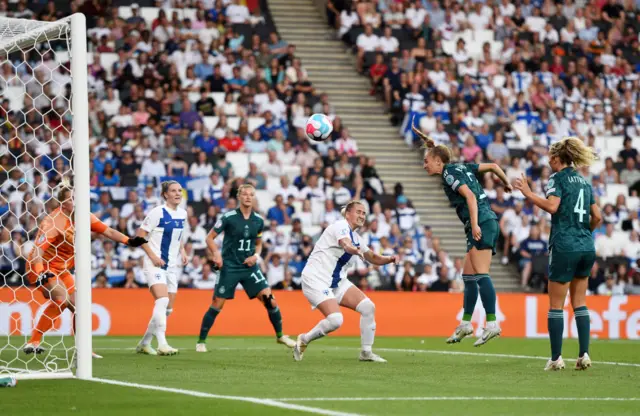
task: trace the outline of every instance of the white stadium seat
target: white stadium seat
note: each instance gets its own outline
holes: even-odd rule
[[[248,128],[250,132],[252,132],[256,129],[263,125],[265,123],[265,119],[261,117],[250,117],[248,120]]]
[[[266,214],[269,208],[275,205],[274,204],[273,198],[268,190],[256,190],[256,198],[258,202],[259,210]],[[267,221],[266,219],[265,217],[265,221]]]
[[[248,156],[246,153],[238,152],[227,152],[226,155],[226,160],[232,165],[235,176],[244,178],[249,172]]]
[[[258,165],[259,166],[266,164],[268,160],[268,155],[265,153],[249,153],[249,161]]]
[[[114,63],[118,61],[118,55],[115,53],[100,53],[100,64],[105,71],[107,76],[107,80],[112,80],[113,75],[112,72],[112,67]]]
[[[615,201],[615,199],[621,194],[628,198],[629,193],[629,190],[627,185],[623,184],[607,184],[606,187],[606,195],[607,199],[612,199]]]
[[[277,177],[268,176],[267,179],[267,186],[266,184],[267,189],[273,197],[275,197],[280,188],[280,179],[281,178]]]

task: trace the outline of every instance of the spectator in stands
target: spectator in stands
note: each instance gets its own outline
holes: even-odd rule
[[[605,166],[604,170],[600,173],[600,177],[604,184],[615,184],[620,183],[619,175],[617,171],[615,170],[612,158],[609,157],[605,159]]]
[[[537,225],[533,225],[530,230],[529,237],[520,244],[520,256],[519,267],[521,271],[521,285],[524,290],[528,290],[529,286],[529,282],[531,275],[533,258],[546,255],[548,247],[547,243],[541,239],[540,233],[540,229]]]
[[[379,38],[373,31],[373,27],[369,24],[364,24],[364,32],[359,35],[356,41],[357,49],[357,54],[356,67],[358,72],[362,73],[365,59],[365,54],[375,52],[380,47],[380,43]]]
[[[636,165],[636,161],[633,157],[628,157],[625,161],[625,167],[620,173],[620,182],[626,185],[630,188],[635,188],[639,180],[640,182],[640,170],[637,169]]]
[[[275,196],[275,205],[268,210],[267,219],[275,221],[278,225],[290,224],[290,215],[294,213],[285,205],[283,197],[280,195]]]
[[[614,226],[611,222],[606,225],[606,230],[604,235],[598,236],[595,241],[596,254],[597,256],[606,260],[607,258],[619,256],[622,254],[622,247],[620,247],[619,240],[615,238],[613,234],[614,230]]]

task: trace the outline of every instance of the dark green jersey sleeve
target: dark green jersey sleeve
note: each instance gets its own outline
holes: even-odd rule
[[[469,164],[465,164],[466,168],[471,172],[477,177],[477,176],[479,172],[479,164],[471,163],[467,163]]]
[[[259,219],[257,226],[257,234],[256,238],[258,239],[262,238],[263,228],[264,230],[264,221],[261,216]]]
[[[560,185],[561,184],[557,182],[557,178],[551,177],[547,185],[546,195],[547,199],[550,196],[555,196],[559,198],[562,198],[562,190]]]
[[[219,218],[215,224],[213,230],[218,234],[222,234],[220,233],[224,232],[226,226],[228,222],[228,218],[225,214]]]
[[[460,186],[464,185],[468,185],[469,179],[463,170],[455,167],[455,165],[446,167],[444,174],[444,180],[447,186],[449,186],[454,192],[458,193]]]

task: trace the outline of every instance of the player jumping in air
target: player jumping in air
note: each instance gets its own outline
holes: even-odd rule
[[[563,309],[566,296],[569,290],[577,328],[579,341],[579,357],[576,363],[576,370],[584,370],[591,366],[589,354],[590,318],[586,303],[586,293],[591,270],[596,258],[595,249],[592,232],[602,222],[602,216],[593,196],[592,187],[575,169],[590,166],[596,158],[594,150],[575,137],[568,137],[552,145],[549,150],[549,164],[553,172],[546,189],[546,199],[533,193],[524,176],[516,181],[516,186],[529,200],[542,209],[552,214],[552,225],[549,248],[549,285],[550,309],[548,313],[548,329],[551,347],[551,358],[545,366],[544,370],[557,370],[564,369],[565,365],[561,355],[564,324]]]
[[[138,232],[138,236],[143,237],[149,236],[148,243],[142,246],[147,255],[144,260],[144,273],[151,292],[155,300],[152,316],[142,340],[136,347],[136,351],[143,354],[167,356],[177,354],[177,350],[168,345],[165,334],[168,316],[172,313],[177,291],[181,267],[187,264],[188,260],[182,240],[187,214],[185,210],[179,207],[182,200],[183,194],[181,185],[175,181],[166,181],[161,184],[161,195],[165,203],[152,209],[147,216]],[[151,347],[151,341],[155,335],[158,343],[157,351]]]
[[[360,361],[387,362],[372,351],[376,328],[374,303],[359,289],[346,278],[346,265],[354,255],[374,264],[379,265],[398,263],[398,256],[381,256],[368,249],[355,231],[365,223],[366,212],[362,203],[358,201],[351,201],[341,211],[344,218],[328,226],[323,232],[315,246],[302,273],[302,291],[314,310],[318,309],[325,317],[310,331],[298,336],[293,352],[295,361],[302,360],[304,352],[310,342],[323,337],[340,328],[343,322],[343,316],[339,309],[341,305],[361,314],[360,324],[361,336],[361,344]]]
[[[30,340],[22,350],[27,354],[35,353],[40,354],[46,350],[40,345],[44,334],[52,328],[56,319],[67,309],[75,313],[75,285],[74,278],[70,271],[74,268],[75,260],[74,252],[75,228],[72,220],[74,213],[73,191],[68,183],[63,182],[59,188],[56,196],[61,205],[42,219],[34,247],[29,256],[27,277],[30,283],[36,286],[49,302],[32,333]],[[102,235],[114,241],[136,247],[146,243],[146,239],[138,237],[130,238],[107,226],[91,213],[91,231]],[[93,358],[103,358],[98,355],[93,352]]]
[[[483,189],[476,176],[478,173],[491,172],[497,175],[504,184],[508,193],[512,189],[502,169],[494,163],[484,164],[459,164],[451,163],[451,153],[445,145],[436,146],[433,140],[414,127],[411,128],[422,139],[427,149],[424,159],[424,168],[430,176],[441,175],[445,193],[465,228],[467,252],[465,257],[463,273],[464,289],[463,307],[464,312],[461,324],[456,328],[453,335],[447,339],[447,343],[457,343],[474,332],[471,320],[479,294],[486,314],[487,325],[473,346],[480,346],[502,333],[496,321],[496,293],[489,274],[492,255],[496,254],[496,247],[499,231],[497,216],[492,210]]]
[[[293,349],[295,342],[282,332],[282,315],[265,277],[257,264],[262,248],[262,231],[264,227],[264,219],[252,210],[255,193],[255,189],[252,185],[244,184],[239,187],[237,193],[240,204],[239,208],[226,212],[216,223],[207,238],[207,245],[213,256],[213,261],[220,270],[220,274],[214,290],[213,300],[202,320],[199,339],[196,345],[196,352],[206,352],[206,338],[218,315],[221,311],[226,300],[234,298],[235,289],[239,282],[250,299],[257,298],[264,304],[276,334],[277,342]],[[221,252],[213,240],[224,231],[224,238]]]

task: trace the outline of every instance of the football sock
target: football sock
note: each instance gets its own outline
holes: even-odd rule
[[[374,341],[376,328],[375,315],[375,305],[370,299],[366,298],[357,305],[356,309],[361,315],[360,321],[361,341],[361,350],[367,352],[371,352]]]
[[[202,320],[199,338],[199,343],[203,343],[205,342],[210,330],[214,323],[216,318],[221,311],[213,307],[210,307],[204,315]]]
[[[486,314],[486,318],[487,322],[492,322],[496,321],[496,293],[490,277],[488,274],[475,274],[477,284],[479,287],[479,292],[483,305]]]
[[[586,306],[575,308],[574,312],[578,334],[579,342],[579,357],[582,357],[586,352],[587,354],[589,349],[590,335],[590,318],[588,310]]]
[[[551,309],[548,313],[548,329],[551,347],[551,358],[554,362],[559,358],[561,354],[563,338],[564,321],[563,310],[555,310]]]
[[[168,344],[165,337],[167,317],[166,312],[169,300],[166,296],[162,298],[156,299],[155,304],[153,311],[153,315],[152,320],[154,320],[154,334],[158,342],[158,346],[163,346]]]
[[[321,338],[325,336],[331,332],[337,330],[342,325],[343,321],[343,316],[340,312],[336,312],[328,315],[325,319],[321,320],[312,330],[307,333],[302,335],[302,341],[304,344],[308,344],[312,341]]]
[[[56,319],[59,317],[66,308],[66,304],[65,301],[59,302],[54,301],[50,301],[42,316],[40,318],[37,324],[35,329],[32,331],[32,335],[29,341],[31,343],[39,343],[42,341],[43,335],[53,327]]]
[[[463,322],[470,322],[476,305],[479,292],[478,291],[478,285],[476,279],[474,275],[463,275],[464,289],[463,307],[464,309]]]
[[[281,313],[278,306],[272,309],[268,309],[268,313],[269,319],[276,333],[277,338],[283,337],[282,326],[282,318]]]

